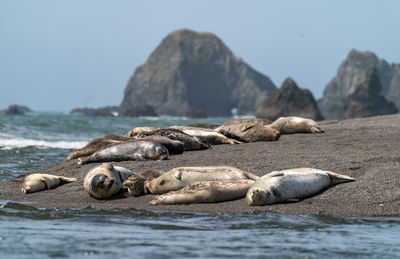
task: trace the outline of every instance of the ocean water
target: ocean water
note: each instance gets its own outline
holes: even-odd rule
[[[332,217],[324,215],[305,215],[295,216],[272,211],[252,214],[223,215],[158,211],[75,209],[64,210],[48,208],[35,208],[30,205],[16,201],[0,200],[0,258],[181,258],[351,258],[400,258],[400,218],[372,218]],[[204,120],[168,117],[148,118],[90,117],[57,113],[32,113],[22,116],[10,116],[0,115],[0,181],[8,181],[19,175],[31,173],[63,160],[72,149],[79,148],[92,139],[110,133],[124,134],[134,126],[160,126],[183,125]],[[219,124],[230,118],[209,118],[206,122]]]

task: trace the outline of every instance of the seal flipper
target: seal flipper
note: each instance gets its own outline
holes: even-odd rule
[[[344,175],[328,171],[325,172],[329,175],[331,182],[331,184],[335,184],[344,183],[346,182],[355,181],[355,179],[346,175]]]
[[[74,182],[78,179],[76,178],[72,178],[60,176],[58,176],[60,180],[60,183],[69,183]]]

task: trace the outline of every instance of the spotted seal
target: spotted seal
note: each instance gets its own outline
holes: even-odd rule
[[[84,189],[93,197],[99,199],[103,199],[108,198],[118,193],[123,190],[123,182],[135,173],[123,167],[118,166],[114,166],[109,163],[103,163],[103,164],[93,168],[89,170],[85,177],[84,182]]]
[[[154,179],[158,177],[165,172],[162,171],[154,169],[153,169],[152,170],[148,170],[144,172],[130,177],[126,180],[123,183],[124,188],[126,188],[131,195],[134,196],[139,196],[145,194],[144,187],[144,185],[145,181],[149,181]]]
[[[281,117],[276,120],[268,126],[270,127],[277,130],[282,134],[306,133],[322,133],[325,131],[318,124],[318,123],[311,119],[294,116],[289,116],[291,117]]]
[[[200,181],[212,181],[227,180],[248,179],[255,180],[259,178],[259,177],[255,175],[237,168],[228,166],[205,166],[203,167],[183,167],[175,168],[169,171],[150,181],[146,181],[144,185],[145,192],[149,193],[158,194],[162,194],[171,191],[175,191],[180,189],[192,183]]]
[[[220,133],[230,138],[238,140],[242,142],[246,142],[247,143],[251,142],[268,141],[275,141],[279,139],[280,135],[279,131],[268,126],[263,125],[256,123],[250,122],[248,123],[237,124],[225,125],[221,126],[215,129],[215,131]]]
[[[314,195],[323,189],[336,184],[352,181],[356,180],[346,175],[338,174],[333,172],[310,168],[296,168],[285,170],[272,172],[263,176],[256,181],[253,186],[251,186],[247,193],[246,198],[249,205],[263,205],[279,203],[291,200],[296,200],[305,198]]]
[[[234,139],[231,139],[220,133],[216,132],[213,130],[204,128],[200,128],[184,126],[172,126],[171,128],[179,129],[180,130],[189,135],[194,136],[201,136],[206,138],[209,143],[213,145],[226,144],[238,144],[243,143],[239,141]]]
[[[45,174],[35,173],[36,174],[31,174],[25,177],[21,190],[24,194],[36,192],[48,189],[51,189],[63,184],[72,182],[76,181],[76,178],[70,178],[61,176],[57,176],[49,174]]]
[[[89,163],[102,162],[116,162],[121,161],[144,160],[163,160],[168,159],[169,155],[168,151],[166,147],[158,143],[150,141],[144,140],[139,141],[120,143],[98,151],[94,153],[90,156],[86,158],[78,158],[78,165],[81,165]]]
[[[254,181],[249,179],[239,179],[235,180],[215,181],[202,181],[193,183],[177,191],[173,191],[157,196],[149,202],[150,205],[169,204],[182,204],[205,203],[213,203],[234,200],[245,197],[246,194],[250,186],[254,184]]]

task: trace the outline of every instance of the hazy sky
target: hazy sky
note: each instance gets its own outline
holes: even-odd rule
[[[26,105],[36,111],[68,111],[77,107],[96,107],[120,104],[126,84],[136,68],[145,62],[150,54],[169,32],[184,28],[215,33],[233,52],[256,70],[268,76],[279,87],[286,77],[291,76],[301,88],[309,88],[317,99],[321,97],[325,86],[335,75],[340,64],[352,48],[364,51],[369,50],[391,63],[400,63],[400,1],[337,0],[249,1],[218,0],[200,1],[174,0],[144,1],[122,0],[68,0],[62,1],[46,0],[0,0],[0,110],[14,103]]]

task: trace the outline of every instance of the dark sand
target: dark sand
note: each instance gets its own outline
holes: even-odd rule
[[[7,200],[31,202],[33,206],[51,208],[85,208],[90,206],[96,208],[132,208],[142,210],[164,210],[221,213],[242,213],[273,210],[293,214],[323,214],[337,216],[400,216],[400,115],[391,115],[339,121],[328,121],[320,123],[326,132],[322,134],[303,134],[283,135],[278,141],[233,145],[219,145],[210,150],[186,152],[181,155],[171,156],[169,160],[161,161],[138,161],[114,163],[139,172],[152,168],[166,171],[176,167],[187,166],[209,166],[224,165],[233,166],[261,176],[272,171],[300,167],[309,167],[333,171],[356,178],[355,182],[340,184],[326,190],[313,197],[294,203],[281,204],[270,206],[249,206],[245,198],[229,202],[209,204],[175,205],[151,206],[147,204],[154,196],[148,195],[136,198],[123,194],[107,200],[97,200],[89,196],[83,188],[83,179],[88,170],[99,164],[88,164],[80,167],[76,165],[76,160],[60,163],[38,172],[79,178],[77,182],[64,185],[54,189],[26,195],[19,191],[24,177],[19,177],[10,182],[0,182],[0,199]]]

